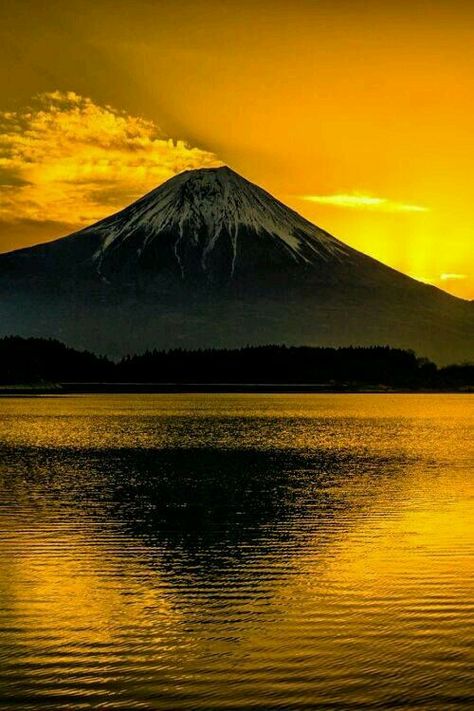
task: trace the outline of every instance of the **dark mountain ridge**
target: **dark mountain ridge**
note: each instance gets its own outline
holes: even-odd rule
[[[0,255],[0,334],[15,332],[22,335],[60,338],[78,346],[114,355],[153,347],[164,348],[235,347],[280,342],[331,346],[385,344],[403,348],[411,348],[440,362],[474,359],[474,304],[418,282],[345,245],[226,167],[183,172],[121,211],[73,235],[46,244]]]

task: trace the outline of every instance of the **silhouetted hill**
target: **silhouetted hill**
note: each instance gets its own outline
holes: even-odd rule
[[[0,384],[23,384],[43,382],[52,383],[64,382],[105,381],[110,379],[114,370],[114,364],[109,360],[95,355],[86,351],[79,351],[68,347],[57,340],[36,338],[24,338],[16,336],[11,336],[0,339]]]
[[[77,351],[56,340],[11,336],[0,339],[0,381],[2,385],[49,383],[134,383],[138,384],[157,383],[198,384],[262,384],[334,387],[343,386],[349,389],[358,387],[408,389],[448,389],[457,390],[474,386],[474,364],[454,365],[439,369],[429,360],[417,357],[414,352],[385,346],[336,348],[289,347],[275,345],[229,349],[148,351],[140,355],[127,356],[118,362],[84,351]]]

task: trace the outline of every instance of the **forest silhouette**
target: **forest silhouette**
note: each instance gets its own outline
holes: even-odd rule
[[[127,355],[117,362],[87,351],[79,351],[53,339],[28,338],[11,336],[0,339],[0,383],[4,386],[21,384],[124,383],[229,384],[261,384],[286,385],[357,388],[370,387],[375,388],[453,390],[474,387],[474,364],[456,364],[439,368],[426,358],[421,358],[411,351],[384,346],[336,348],[274,345],[245,347],[237,349],[172,350],[166,351],[151,350],[139,355]]]

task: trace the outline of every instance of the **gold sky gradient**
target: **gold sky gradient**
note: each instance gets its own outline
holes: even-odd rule
[[[223,161],[341,239],[395,267],[466,298],[474,298],[473,199],[474,142],[472,136],[474,81],[473,5],[463,2],[407,2],[299,0],[292,2],[191,2],[148,0],[82,0],[37,2],[25,0],[21,3],[5,2],[0,10],[0,38],[3,55],[0,72],[0,249],[5,250],[58,236],[121,207],[178,170]]]

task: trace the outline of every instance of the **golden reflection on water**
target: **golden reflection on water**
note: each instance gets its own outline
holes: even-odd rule
[[[469,396],[191,396],[103,396],[68,398],[9,399],[0,401],[1,490],[0,521],[0,708],[185,708],[472,708],[474,672],[474,481],[474,400]]]

